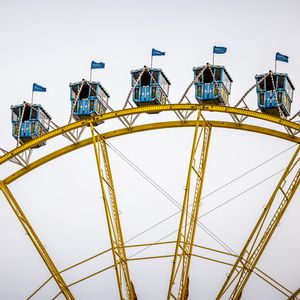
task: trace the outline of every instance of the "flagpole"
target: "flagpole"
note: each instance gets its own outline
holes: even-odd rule
[[[32,89],[31,102],[32,105],[33,103],[33,95],[34,93]]]
[[[213,54],[213,60],[212,65],[214,65],[214,51]]]
[[[277,60],[275,58],[275,72],[276,74],[277,66]]]
[[[90,70],[90,82],[92,78],[92,67]]]
[[[151,55],[151,63],[150,68],[152,68],[153,60],[153,55]]]

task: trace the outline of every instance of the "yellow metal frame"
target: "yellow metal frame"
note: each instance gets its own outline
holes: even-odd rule
[[[3,180],[4,184],[9,184],[35,169],[55,159],[68,153],[89,145],[93,143],[93,138],[88,138],[77,143],[67,146],[48,154],[41,158],[31,163],[25,167],[15,172]],[[131,127],[130,130],[124,128],[100,134],[103,138],[108,139],[124,135],[136,133],[145,131],[162,129],[182,127],[196,127],[196,121],[187,121],[183,123],[180,121],[170,121],[168,122],[152,123],[136,126]],[[230,122],[225,122],[211,120],[206,122],[212,127],[230,129],[240,130],[263,134],[286,140],[294,143],[299,144],[300,142],[300,137],[292,137],[286,133],[263,127],[245,124],[238,125],[234,123]],[[200,126],[203,126],[203,121],[200,120]]]
[[[94,149],[97,165],[99,179],[102,193],[106,216],[112,251],[119,292],[120,300],[126,299],[133,300],[137,299],[133,285],[131,281],[130,276],[126,254],[123,236],[121,228],[121,224],[119,216],[119,212],[113,181],[110,165],[106,144],[105,140],[97,134],[92,123],[90,125],[92,136]]]
[[[264,210],[251,233],[248,239],[218,294],[217,299],[221,299],[229,288],[235,283],[235,285],[229,299],[240,299],[243,289],[252,273],[254,268],[259,260],[285,212],[295,193],[300,183],[300,157],[299,153],[300,149],[300,144],[296,150],[285,171],[278,183],[273,193]],[[264,226],[268,215],[276,197],[280,194],[283,198],[267,226]],[[242,267],[238,270],[237,270],[238,266]],[[293,171],[297,173],[294,176]],[[286,183],[290,181],[290,185]]]
[[[182,220],[179,228],[185,238],[178,237],[176,249],[174,256],[174,269],[178,272],[173,272],[170,281],[171,291],[174,282],[179,280],[178,299],[182,300],[187,298],[189,281],[188,274],[191,257],[197,255],[192,253],[195,225],[199,209],[200,198],[203,181],[201,177],[204,173],[208,147],[211,128],[215,127],[220,128],[237,129],[264,134],[299,144],[300,140],[298,134],[300,130],[300,124],[258,112],[240,108],[209,105],[187,104],[168,104],[168,105],[141,107],[109,112],[91,119],[83,120],[58,128],[44,135],[26,143],[16,148],[0,157],[0,165],[21,155],[38,144],[59,136],[87,126],[91,126],[92,132],[92,137],[67,146],[48,154],[13,173],[1,181],[1,189],[22,225],[25,229],[58,285],[61,291],[57,296],[62,293],[66,299],[74,299],[69,289],[72,284],[67,286],[30,224],[24,215],[16,200],[8,189],[7,185],[33,170],[58,157],[91,144],[94,144],[101,188],[106,208],[107,216],[112,244],[112,249],[120,293],[120,298],[123,300],[124,289],[129,300],[136,298],[133,286],[130,279],[127,262],[132,259],[127,259],[121,229],[120,221],[117,214],[117,204],[114,191],[105,140],[111,138],[132,133],[166,128],[187,127],[195,127],[194,143],[191,156],[192,158],[196,146],[195,141],[200,140],[199,128],[202,128],[203,134],[209,137],[202,141],[202,149],[200,157],[200,165],[198,170],[190,166],[188,175],[187,186],[189,186],[191,173],[195,174],[198,181],[191,212],[187,212],[188,192],[186,192],[182,214]],[[190,117],[193,112],[198,112],[198,120],[172,121],[146,124],[117,129],[113,131],[96,135],[92,124],[113,119],[121,119],[127,116],[139,115],[145,113],[170,112],[171,111],[176,113],[186,111]],[[277,126],[280,130],[275,130],[267,127],[261,127],[249,124],[210,120],[200,120],[200,114],[211,112],[257,119]],[[252,272],[263,250],[251,258],[251,264],[249,268],[249,257],[245,258],[240,255],[237,260],[241,259],[238,264],[233,266],[240,274],[244,274],[240,286],[244,285],[239,291],[243,288]],[[263,244],[260,249],[264,249],[275,228],[265,232]],[[101,168],[100,151],[103,157],[105,177]],[[291,298],[295,300],[300,291],[296,291]],[[238,299],[242,292],[238,292],[232,299]],[[108,205],[108,197],[113,205]],[[285,209],[280,211],[281,218]],[[298,188],[299,181],[293,188]],[[292,196],[286,202],[291,201]],[[283,201],[287,199],[285,195]]]
[[[277,283],[275,280],[256,267],[254,273],[266,282],[275,288],[279,291],[284,295],[289,297],[289,295],[296,296],[292,292],[288,290],[284,287],[280,285],[282,289],[280,289],[271,282]],[[74,286],[83,282],[84,281],[89,279],[113,268],[114,268],[114,263],[96,272],[84,277],[69,284],[68,287]],[[111,251],[111,248],[108,249],[75,264],[65,269],[60,271],[60,274],[72,269],[100,256]],[[131,258],[127,258],[127,261],[135,261],[159,259],[170,258],[175,256],[171,254],[165,254],[167,255],[151,256],[139,257]],[[176,241],[164,241],[166,242],[147,243],[142,244],[126,245],[125,248],[146,247],[152,246],[156,246],[168,244],[175,244],[176,246]],[[196,258],[205,260],[230,266],[234,266],[234,264],[218,259],[214,259],[206,256],[200,255],[193,253],[192,256]],[[228,256],[237,257],[237,255],[211,248],[204,247],[196,244],[194,244],[194,247],[203,249]],[[27,299],[28,300],[32,299],[33,296],[53,278],[50,277],[30,295]],[[53,299],[53,300],[57,298],[61,293],[60,291]],[[294,300],[299,300],[296,298],[288,298]]]
[[[75,299],[67,285],[47,252],[45,248],[32,227],[24,213],[18,204],[15,198],[12,193],[7,186],[0,180],[0,187],[4,195],[15,214],[18,218],[24,229],[28,235],[37,250],[57,284],[63,294],[67,300],[73,300]]]
[[[199,211],[201,194],[204,180],[205,170],[208,152],[211,133],[211,127],[204,121],[203,126],[199,129],[201,113],[199,109],[195,129],[189,165],[184,197],[178,232],[178,233],[169,285],[168,295],[167,299],[170,300],[171,298],[175,299],[186,300],[189,292],[188,288],[189,284],[189,271],[192,255],[195,234]],[[191,200],[191,191],[193,182],[195,186],[195,189],[192,201]],[[198,162],[198,155],[200,156]],[[189,209],[191,206],[191,213]]]
[[[153,113],[173,111],[196,111],[200,109],[203,112],[213,112],[246,116],[280,125],[280,126],[289,128],[291,130],[299,131],[300,125],[294,122],[288,120],[254,111],[233,107],[209,105],[185,104],[168,104],[170,105],[165,105],[134,108],[110,112],[104,114],[93,118],[93,122],[98,123],[112,119],[121,118],[128,115],[147,113]],[[86,119],[64,126],[49,132],[16,148],[0,157],[0,165],[2,164],[28,149],[30,149],[39,144],[55,137],[85,126],[89,126],[91,119]],[[129,132],[130,129],[126,128]]]

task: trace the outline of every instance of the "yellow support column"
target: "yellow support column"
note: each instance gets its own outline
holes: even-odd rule
[[[244,288],[256,265],[278,225],[294,195],[300,183],[300,158],[299,153],[300,147],[299,145],[293,156],[265,208],[236,261],[222,287],[216,299],[221,299],[231,286],[235,283],[235,286],[232,291],[229,299],[239,299]],[[267,217],[274,202],[276,196],[281,196],[283,198],[267,226],[264,226]]]
[[[211,133],[211,128],[204,119],[202,128],[200,128],[201,111],[199,110],[196,124],[188,172],[185,192],[180,221],[172,268],[169,285],[168,295],[167,299],[173,299],[184,300],[188,298],[189,290],[189,271],[191,260],[194,240],[199,210],[204,177],[210,139]],[[193,197],[190,197],[192,187],[195,189]]]
[[[122,233],[118,207],[114,187],[107,149],[106,144],[104,139],[96,133],[96,134],[92,123],[90,124],[91,130],[99,177],[100,183],[104,204],[108,227],[112,251],[118,286],[120,298],[122,300],[126,299],[133,300],[137,300],[133,284],[131,281],[127,260],[123,237]]]
[[[7,186],[0,180],[0,187],[3,193],[14,212],[17,217],[39,253],[53,277],[61,291],[67,300],[73,300],[75,299],[72,294],[61,275],[54,264],[42,243],[35,232],[13,195]]]

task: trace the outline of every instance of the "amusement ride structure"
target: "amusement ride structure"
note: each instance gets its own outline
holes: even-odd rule
[[[298,290],[291,291],[257,268],[257,264],[298,188],[300,179],[300,135],[300,111],[291,116],[294,87],[287,74],[270,71],[255,77],[256,82],[241,98],[234,106],[229,104],[232,80],[225,66],[207,64],[193,69],[194,78],[177,103],[171,103],[168,98],[170,82],[162,70],[151,66],[131,71],[131,88],[122,110],[114,110],[108,103],[110,95],[99,82],[85,79],[70,85],[70,94],[71,110],[69,121],[65,126],[59,126],[54,123],[50,115],[41,105],[25,102],[11,107],[12,119],[12,134],[17,142],[17,147],[9,151],[2,149],[3,154],[0,158],[0,165],[12,163],[19,165],[18,169],[0,181],[1,190],[44,262],[51,274],[50,278],[26,299],[32,299],[47,282],[54,280],[60,290],[59,294],[50,296],[50,300],[62,295],[67,299],[75,299],[70,287],[90,277],[83,278],[73,283],[65,282],[63,271],[59,271],[10,189],[9,185],[32,171],[57,158],[89,145],[93,145],[110,241],[110,250],[114,264],[98,272],[103,272],[108,269],[114,269],[120,299],[139,299],[140,287],[136,286],[130,272],[129,259],[126,253],[128,246],[124,241],[117,200],[107,146],[108,140],[129,134],[165,128],[193,128],[194,132],[185,187],[184,199],[180,205],[181,212],[176,241],[151,243],[146,246],[168,243],[173,247],[173,253],[164,256],[172,259],[172,266],[166,291],[167,299],[185,300],[189,298],[189,283],[195,279],[190,275],[191,262],[196,256],[194,249],[202,246],[195,243],[195,236],[199,221],[199,213],[210,141],[213,128],[224,128],[267,135],[290,142],[295,148],[294,153],[251,232],[240,253],[228,253],[214,249],[209,250],[233,257],[235,262],[231,264],[222,259],[218,262],[232,266],[215,299],[241,299],[245,287],[251,275],[256,274],[282,293],[288,299],[300,299],[300,284]],[[69,145],[47,152],[47,141],[58,138],[65,139]],[[250,110],[245,98],[253,89],[257,95],[257,110]],[[46,151],[34,161],[31,153],[39,151],[40,146]],[[114,121],[111,130],[105,132],[99,129],[103,125]],[[152,116],[161,117],[163,121],[157,122],[150,121]],[[188,94],[194,87],[194,100]]]

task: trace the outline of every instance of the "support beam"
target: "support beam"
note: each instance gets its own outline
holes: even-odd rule
[[[124,242],[122,233],[118,207],[114,187],[108,154],[105,141],[102,137],[98,135],[94,128],[92,122],[90,125],[92,136],[98,171],[99,178],[104,204],[112,251],[118,286],[120,298],[122,300],[128,299],[129,300],[136,300],[137,298],[132,282],[131,282]]]
[[[189,271],[192,255],[193,246],[199,210],[207,157],[211,132],[211,128],[205,121],[202,127],[198,126],[200,125],[201,111],[199,110],[196,124],[188,172],[186,184],[186,188],[183,203],[176,244],[172,268],[169,285],[168,296],[168,300],[172,299],[185,300],[188,298],[189,290]],[[194,188],[194,194],[191,198],[192,190]]]
[[[64,295],[67,300],[73,300],[75,299],[64,280],[56,267],[50,257],[45,248],[32,227],[13,195],[7,186],[0,180],[0,187],[4,195],[14,212],[17,217],[36,248],[53,277],[57,284],[60,289],[61,293]]]
[[[300,145],[299,145],[274,191],[264,210],[249,237],[221,289],[216,299],[221,299],[231,286],[234,284],[235,286],[232,291],[229,299],[239,299],[240,296],[248,280],[257,264],[273,234],[277,227],[294,195],[300,183],[300,157],[299,153],[300,149]],[[282,199],[277,208],[269,223],[265,225],[268,215],[276,197]],[[241,267],[239,271],[237,267]]]

